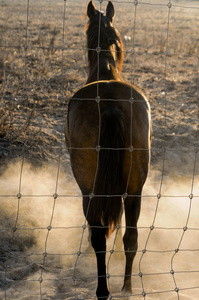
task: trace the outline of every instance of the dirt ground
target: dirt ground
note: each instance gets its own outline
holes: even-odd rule
[[[87,77],[87,60],[85,26],[87,1],[36,0],[32,1],[18,0],[0,0],[0,182],[0,299],[95,299],[96,279],[96,264],[93,251],[89,247],[87,229],[81,244],[83,219],[80,193],[72,175],[64,137],[64,126],[69,98],[84,85]],[[143,192],[142,208],[139,224],[139,247],[133,270],[133,294],[126,299],[184,299],[198,299],[199,291],[198,271],[198,245],[199,223],[198,219],[199,199],[199,166],[198,159],[199,133],[198,129],[199,103],[199,1],[173,1],[170,8],[167,1],[150,0],[146,2],[137,2],[130,1],[113,1],[116,13],[114,24],[121,34],[124,45],[124,61],[122,75],[124,80],[141,88],[149,99],[152,114],[153,132],[150,173]],[[120,238],[116,252],[107,267],[111,276],[109,284],[113,299],[124,299],[120,292],[124,273],[124,256]],[[79,258],[75,268],[75,263],[80,245],[83,253]],[[109,240],[108,249],[112,249],[114,238]],[[155,230],[149,231],[154,219]],[[158,202],[157,196],[161,191],[162,197]],[[138,274],[141,270],[144,275],[141,279]],[[176,275],[169,273],[173,267]],[[97,7],[100,7],[99,1],[94,1]],[[108,2],[103,1],[102,10]],[[52,229],[48,230],[48,225],[52,223]],[[147,242],[147,252],[143,254]],[[141,295],[144,290],[147,296]],[[175,252],[179,245],[180,251]],[[72,279],[75,274],[77,281]],[[187,226],[189,230],[182,231]],[[179,292],[174,291],[177,286]]]

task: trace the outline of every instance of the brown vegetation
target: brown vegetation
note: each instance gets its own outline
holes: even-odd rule
[[[15,171],[20,169],[20,165],[13,169],[13,160],[24,157],[31,165],[41,165],[45,162],[54,163],[61,157],[65,163],[68,159],[67,151],[65,147],[63,129],[67,112],[68,99],[81,87],[85,84],[87,76],[87,67],[86,38],[84,28],[86,22],[84,15],[88,0],[64,1],[51,0],[45,1],[33,0],[30,4],[27,24],[27,0],[2,0],[0,6],[0,174],[5,173],[6,163],[12,163],[3,183],[13,181],[6,189],[7,195],[17,194],[15,189],[19,182],[19,178],[13,183]],[[197,1],[173,1],[168,28],[168,15],[169,9],[166,1],[149,0],[144,4],[139,1],[135,11],[135,6],[132,1],[114,1],[116,11],[115,26],[120,31],[124,44],[124,62],[122,75],[125,81],[139,86],[148,97],[151,105],[153,128],[152,153],[152,170],[162,170],[163,147],[167,147],[164,175],[176,173],[180,179],[172,189],[182,185],[181,178],[186,175],[190,184],[193,172],[195,150],[198,146],[199,78],[199,6]],[[13,266],[19,268],[23,264],[30,264],[29,275],[39,268],[31,263],[24,254],[25,250],[35,246],[36,239],[33,233],[25,235],[23,229],[10,247],[10,236],[6,237],[6,231],[1,237],[0,255],[3,260],[0,266],[0,282],[5,273],[3,264],[9,252],[15,253],[13,257],[9,256],[7,260],[9,266],[8,273],[12,275]],[[50,282],[48,289],[54,296],[45,299],[65,299],[74,298],[71,276],[73,266],[59,276],[70,278],[67,282],[57,281],[53,289]],[[49,226],[52,198],[45,201],[45,209],[39,206],[43,200],[38,198],[38,202],[34,199],[31,203],[31,209],[23,210],[23,204],[20,211],[26,219],[27,212],[37,209],[37,224],[29,224],[26,226],[41,226],[40,222],[45,214],[46,219],[43,228]],[[8,200],[9,209],[1,210],[1,227],[5,224],[12,229],[13,221],[16,217],[17,206],[16,197]],[[36,176],[29,167],[28,171],[31,175],[30,184],[24,175],[27,191],[31,193],[31,181],[37,179],[40,184],[49,173],[55,175],[55,179],[47,181],[45,193],[49,194],[49,189],[56,180],[56,171],[53,169]],[[94,295],[95,283],[82,281],[78,290],[81,295]],[[69,202],[64,198],[59,200],[63,205],[56,212],[58,221],[60,212],[66,212],[69,206],[74,214],[73,201]],[[57,234],[53,235],[52,247],[55,253],[61,240],[65,241],[65,231],[61,239],[56,240]],[[33,288],[39,298],[39,285],[38,278],[30,277],[35,280]],[[43,253],[46,229],[41,234],[42,245],[39,249],[39,253]],[[62,222],[69,220],[66,226],[70,226],[72,217],[69,212],[67,216],[62,217]],[[146,216],[155,204],[153,198],[146,210]],[[29,293],[26,299],[35,299],[28,286],[25,291]],[[177,218],[181,207],[181,202],[175,212],[173,219]],[[20,280],[27,277],[27,268],[21,274]],[[162,260],[158,263],[154,257],[154,266],[162,266]],[[170,205],[163,203],[164,215]],[[60,251],[75,252],[64,247]],[[74,242],[73,230],[69,240]],[[66,4],[66,14],[64,19],[64,4]],[[7,204],[6,196],[1,203]],[[23,288],[19,285],[19,289],[23,295]],[[95,1],[96,5],[99,9],[99,1]],[[66,188],[65,180],[61,187]],[[163,287],[166,281],[162,277]],[[71,181],[68,175],[67,184]],[[40,194],[44,193],[41,187]],[[198,175],[198,162],[196,172]],[[172,178],[169,182],[171,187]]]

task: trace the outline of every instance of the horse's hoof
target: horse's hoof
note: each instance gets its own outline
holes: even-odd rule
[[[100,296],[102,297],[98,296],[97,299],[100,300],[108,300],[109,299],[109,295],[107,296]]]
[[[123,296],[130,296],[132,293],[131,288],[128,288],[125,286],[124,285],[121,292]]]
[[[105,292],[101,292],[100,290],[100,293],[97,289],[96,296],[97,294],[97,299],[100,300],[108,300],[109,298],[109,292],[107,288],[103,291]]]

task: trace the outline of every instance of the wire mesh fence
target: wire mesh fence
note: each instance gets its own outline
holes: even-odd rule
[[[0,217],[0,299],[96,299],[95,294],[97,278],[94,253],[90,245],[88,227],[81,208],[81,194],[73,178],[64,139],[64,126],[67,113],[68,99],[85,84],[87,76],[87,53],[84,30],[87,1],[61,1],[1,0],[0,25],[0,95],[1,99],[0,110],[1,119],[0,124],[0,204],[1,208]],[[199,42],[198,38],[199,20],[199,6],[197,1],[145,1],[112,1],[116,11],[114,25],[121,33],[124,44],[123,80],[142,88],[150,100],[152,112],[153,134],[151,154],[151,169],[143,192],[141,216],[138,224],[139,238],[139,245],[133,268],[133,288],[132,295],[126,295],[127,299],[197,299],[199,292],[198,271],[198,236],[199,232],[198,213],[199,188],[198,183],[198,144],[199,70]],[[125,224],[123,219],[108,243],[107,254],[107,277],[110,293],[110,299],[125,299],[120,290],[122,285],[124,269],[124,253],[121,237],[125,229]],[[98,9],[103,10],[108,3],[104,1],[93,1]]]

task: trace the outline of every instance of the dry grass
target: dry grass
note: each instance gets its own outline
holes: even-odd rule
[[[9,119],[9,113],[5,111],[5,109],[4,108],[0,108],[0,137],[2,137],[2,138],[6,136],[10,128]]]
[[[61,146],[64,132],[56,129],[64,122],[67,109],[67,99],[79,88],[84,85],[87,72],[84,26],[85,22],[83,18],[87,1],[67,2],[64,35],[65,48],[62,52],[63,40],[63,1],[37,1],[30,3],[27,36],[28,49],[24,47],[26,43],[26,21],[27,13],[26,0],[18,2],[9,0],[1,6],[0,41],[1,50],[0,57],[0,83],[1,113],[2,117],[0,127],[1,143],[5,137],[10,146],[16,145],[17,140],[23,146],[30,160],[34,161],[35,157],[25,145],[31,144],[34,149],[35,132],[40,132],[42,142],[43,137],[49,141],[48,145]],[[116,14],[115,25],[120,31],[123,38],[126,51],[123,69],[123,77],[128,83],[132,81],[143,89],[151,101],[154,131],[153,146],[161,146],[161,142],[165,129],[171,141],[171,145],[178,143],[176,128],[176,124],[180,122],[189,126],[189,117],[183,113],[181,106],[191,105],[193,131],[197,122],[197,111],[196,100],[198,91],[197,74],[198,70],[197,55],[199,45],[198,32],[199,24],[198,9],[176,7],[175,5],[188,5],[176,1],[171,9],[168,44],[168,54],[166,64],[166,79],[167,84],[165,87],[165,54],[167,42],[168,7],[159,2],[154,5],[145,5],[141,3],[137,6],[135,34],[133,38],[134,19],[134,4],[115,3]],[[166,87],[168,91],[167,98],[168,117],[166,130],[164,126],[164,93]],[[194,133],[186,135],[186,143],[194,142]],[[132,63],[131,50],[134,42],[135,53],[132,72]],[[53,156],[48,149],[46,160]],[[197,2],[190,2],[188,6],[196,6]],[[53,119],[54,129],[53,136],[51,125]],[[17,150],[13,150],[13,156],[18,155]],[[40,118],[46,123],[37,123]],[[56,145],[54,136],[58,136]],[[124,36],[130,37],[125,41]],[[38,148],[38,157],[41,158]],[[125,22],[120,22],[125,17]]]

